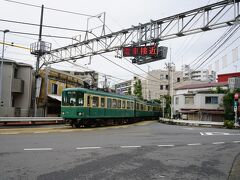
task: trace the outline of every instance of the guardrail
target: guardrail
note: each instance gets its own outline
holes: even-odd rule
[[[8,124],[8,123],[25,122],[29,122],[29,124],[34,124],[36,122],[54,122],[58,123],[63,122],[63,118],[59,117],[0,117],[0,123]]]

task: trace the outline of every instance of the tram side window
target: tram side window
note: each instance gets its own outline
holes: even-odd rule
[[[127,109],[130,109],[131,108],[130,103],[131,102],[127,101]]]
[[[101,107],[103,107],[104,109],[105,105],[105,98],[101,98]]]
[[[112,106],[112,99],[108,98],[107,101],[107,108],[111,108]]]
[[[87,96],[87,106],[90,107],[90,101],[91,97],[89,96]]]
[[[140,110],[140,106],[138,102],[136,108],[138,110]]]
[[[120,109],[121,107],[121,100],[117,100],[117,108]]]
[[[144,109],[144,105],[142,104],[139,106],[141,107],[141,111],[145,110]]]
[[[116,108],[117,106],[117,101],[118,100],[114,99],[112,101],[112,108]]]
[[[99,105],[99,98],[95,96],[93,96],[93,100],[92,105],[94,107],[98,107]]]
[[[135,103],[131,102],[131,107],[129,108],[134,109],[134,104]]]
[[[122,108],[125,109],[126,107],[126,101],[122,101]]]

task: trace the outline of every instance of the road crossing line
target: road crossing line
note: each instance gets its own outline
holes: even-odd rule
[[[142,146],[119,146],[122,148],[140,148]]]
[[[79,147],[75,148],[78,150],[82,150],[95,149],[100,149],[102,147]]]
[[[25,148],[24,151],[48,151],[53,150],[53,148]]]
[[[158,147],[174,147],[176,145],[171,144],[167,144],[169,145],[165,144],[163,145],[158,145]]]
[[[200,143],[195,143],[191,144],[186,144],[189,146],[194,146],[203,145]]]
[[[225,144],[225,142],[213,142],[212,144],[216,145],[221,144]]]

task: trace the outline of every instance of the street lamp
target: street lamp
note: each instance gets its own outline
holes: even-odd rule
[[[6,30],[3,31],[3,38],[2,51],[1,66],[0,82],[0,103],[2,107],[3,105],[2,97],[3,91],[2,85],[3,83],[3,67],[4,55],[5,41],[5,34],[10,31],[6,29]]]

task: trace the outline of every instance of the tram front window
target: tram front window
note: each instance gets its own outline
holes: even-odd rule
[[[80,92],[70,91],[65,92],[63,93],[62,104],[64,106],[83,106],[84,102],[84,94]]]

